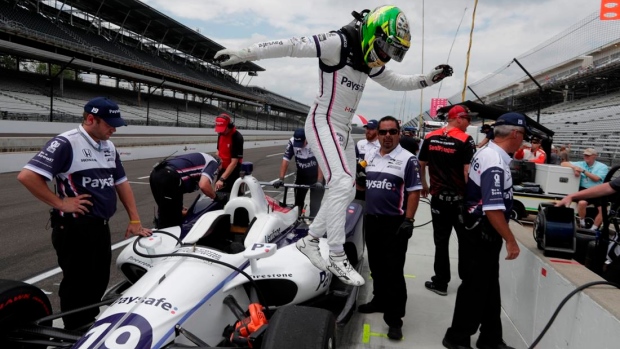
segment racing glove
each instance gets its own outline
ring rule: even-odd
[[[318,190],[324,190],[324,186],[322,182],[316,182],[315,184],[311,185],[311,188]]]
[[[453,72],[452,67],[446,64],[441,64],[443,65],[439,65],[426,75],[425,79],[428,86],[433,85],[441,81],[447,77],[452,76]]]
[[[282,180],[281,178],[277,180],[272,183],[273,187],[276,189],[277,189],[284,184],[283,178]]]
[[[364,188],[366,188],[366,178],[365,167],[358,162],[356,165],[356,183],[359,187]]]
[[[219,191],[215,193],[215,197],[213,200],[213,201],[223,203],[225,204],[228,200],[229,194],[225,192],[223,192]]]
[[[215,54],[214,59],[221,66],[225,66],[232,65],[248,61],[252,61],[257,59],[257,55],[248,48],[243,49],[224,49],[219,51]]]
[[[414,226],[414,220],[406,218],[400,226],[397,233],[398,236],[407,239],[411,238],[413,232]]]

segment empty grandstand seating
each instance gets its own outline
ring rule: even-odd
[[[581,159],[581,153],[585,148],[592,147],[599,151],[599,160],[611,165],[620,164],[620,91],[608,94],[590,97],[558,104],[541,110],[540,122],[545,126],[556,132],[554,138],[554,143],[558,145],[571,144],[571,156],[576,159]]]

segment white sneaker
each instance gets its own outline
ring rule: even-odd
[[[365,280],[353,267],[349,261],[345,253],[344,252],[340,254],[336,254],[330,253],[329,259],[329,263],[327,266],[327,270],[340,279],[344,283],[350,285],[357,286],[361,286],[365,284]]]
[[[296,248],[309,259],[312,264],[320,270],[327,271],[327,263],[325,259],[321,256],[319,246],[319,239],[312,236],[309,234],[296,242]]]

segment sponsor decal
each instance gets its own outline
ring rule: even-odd
[[[85,349],[92,349],[96,348],[101,349],[126,348],[151,348],[153,344],[153,330],[147,319],[138,314],[128,313],[118,313],[96,321],[96,322],[89,330],[72,348]]]
[[[37,155],[37,157],[41,158],[47,162],[51,163],[55,160],[54,159],[48,156],[47,155],[47,154],[43,152],[39,152]]]
[[[84,158],[79,161],[83,162],[97,162],[97,160],[92,158]]]
[[[441,145],[430,145],[429,147],[429,151],[436,151],[445,153],[452,154],[456,152],[456,149],[453,149],[445,147]]]
[[[23,294],[18,294],[8,299],[7,299],[2,303],[0,303],[0,311],[1,311],[6,307],[10,306],[12,304],[17,303],[21,301],[28,300],[33,300],[39,303],[44,307],[47,313],[51,313],[50,312],[47,306],[40,298],[33,295],[29,293],[21,293]]]
[[[347,107],[344,108],[345,112],[354,113],[355,113],[356,108],[352,108],[347,106]]]
[[[275,229],[269,234],[265,237],[265,242],[269,242],[274,240],[274,239],[282,234],[282,232],[280,228],[276,228],[278,229]]]
[[[368,189],[372,188],[381,189],[391,190],[395,190],[396,186],[396,185],[390,182],[389,183],[387,179],[383,179],[382,181],[378,180],[367,180],[367,187]]]
[[[143,266],[147,268],[152,268],[152,265],[142,260],[141,260],[134,258],[136,257],[130,256],[128,260],[130,262],[132,262],[139,265]]]
[[[332,275],[331,272],[329,272],[321,271],[319,274],[319,283],[316,288],[315,291],[317,291],[321,288],[325,288],[329,286]]]
[[[280,274],[268,274],[256,275],[252,275],[252,278],[255,279],[262,279],[281,278],[292,278],[294,274],[290,273],[282,273]]]
[[[317,34],[318,41],[323,41],[327,40],[327,35],[325,34],[319,34],[318,36]]]
[[[283,45],[283,41],[279,40],[273,40],[275,41],[271,41],[260,43],[258,45],[259,48],[262,48],[275,45]]]
[[[391,169],[401,170],[401,166],[398,166],[388,165],[387,168],[393,168]]]
[[[82,149],[82,151],[83,155],[87,158],[92,158],[92,151],[89,149]]]
[[[160,299],[152,298],[142,297],[134,296],[136,297],[129,296],[127,297],[121,297],[110,305],[129,304],[142,304],[151,306],[157,308],[159,308],[174,315],[178,310],[178,308],[174,306],[164,298],[158,298]]]
[[[197,253],[208,258],[216,260],[220,260],[222,256],[219,254],[213,251],[208,249],[198,248],[194,249],[193,247],[189,247],[187,248],[182,248],[177,251],[180,253]]]
[[[350,80],[345,76],[343,76],[340,83],[342,85],[347,87],[354,91],[358,91],[362,92],[364,89],[364,84],[359,84],[354,82]]]
[[[315,161],[313,160],[307,163],[304,163],[298,162],[297,165],[300,169],[305,169],[312,168],[318,166],[318,163]]]
[[[114,184],[114,180],[112,175],[108,178],[101,179],[97,178],[85,177],[82,178],[82,186],[85,187],[89,186],[92,188],[99,188],[103,189],[108,186],[113,188]]]
[[[54,153],[56,150],[60,145],[61,144],[57,141],[55,140],[54,139],[46,149],[49,153]]]

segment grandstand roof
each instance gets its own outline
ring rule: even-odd
[[[83,11],[95,15],[104,20],[145,36],[184,53],[210,61],[217,51],[226,48],[199,33],[138,0],[71,0],[70,5]],[[265,71],[265,69],[251,62],[246,62],[222,68],[234,71]]]

